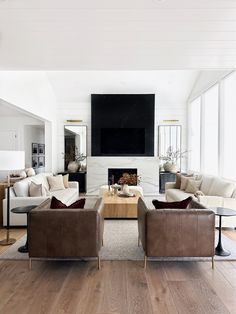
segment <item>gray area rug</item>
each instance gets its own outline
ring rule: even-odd
[[[138,247],[138,233],[137,220],[105,220],[104,233],[104,246],[101,251],[101,260],[143,260],[144,256],[144,253],[141,247]],[[24,236],[20,239],[5,252],[0,255],[0,260],[24,260],[28,259],[28,253],[21,253],[17,250],[20,246],[25,244],[26,236]],[[222,236],[223,247],[231,252],[231,256],[223,257],[215,256],[215,260],[227,260],[229,261],[236,260],[236,243],[223,235]],[[195,257],[191,258],[188,257],[184,258],[154,258],[150,260],[165,261],[207,261],[211,259],[207,258],[201,258]],[[216,231],[216,242],[218,239],[218,231]]]

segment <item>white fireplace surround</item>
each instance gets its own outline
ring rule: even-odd
[[[145,195],[155,195],[159,194],[159,161],[157,157],[87,157],[87,194],[92,195],[98,195],[100,186],[108,184],[108,168],[137,168],[138,175],[141,177],[140,185],[143,189]]]

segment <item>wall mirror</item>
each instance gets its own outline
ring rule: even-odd
[[[167,151],[169,147],[171,147],[173,152],[174,151],[181,151],[181,143],[182,129],[181,125],[162,125],[158,126],[158,156],[166,156]],[[179,168],[181,168],[181,160],[177,160],[177,165],[178,163]]]
[[[85,171],[86,169],[87,144],[87,126],[83,125],[65,125],[64,128],[64,134],[65,156],[65,171],[69,171],[73,172],[80,171]]]

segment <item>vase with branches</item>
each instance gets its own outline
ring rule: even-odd
[[[187,150],[183,151],[179,150],[180,149],[174,150],[172,146],[169,146],[167,150],[165,155],[163,155],[159,156],[159,159],[165,161],[165,162],[163,165],[165,171],[170,172],[177,172],[178,170],[178,166],[177,168],[178,161],[182,159],[182,158],[186,158],[186,154],[189,152]]]

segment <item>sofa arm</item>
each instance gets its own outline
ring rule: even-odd
[[[171,189],[175,189],[176,187],[176,182],[168,182],[166,183],[165,184],[165,190]]]
[[[69,181],[68,184],[69,188],[75,188],[79,190],[79,182],[75,181]]]

